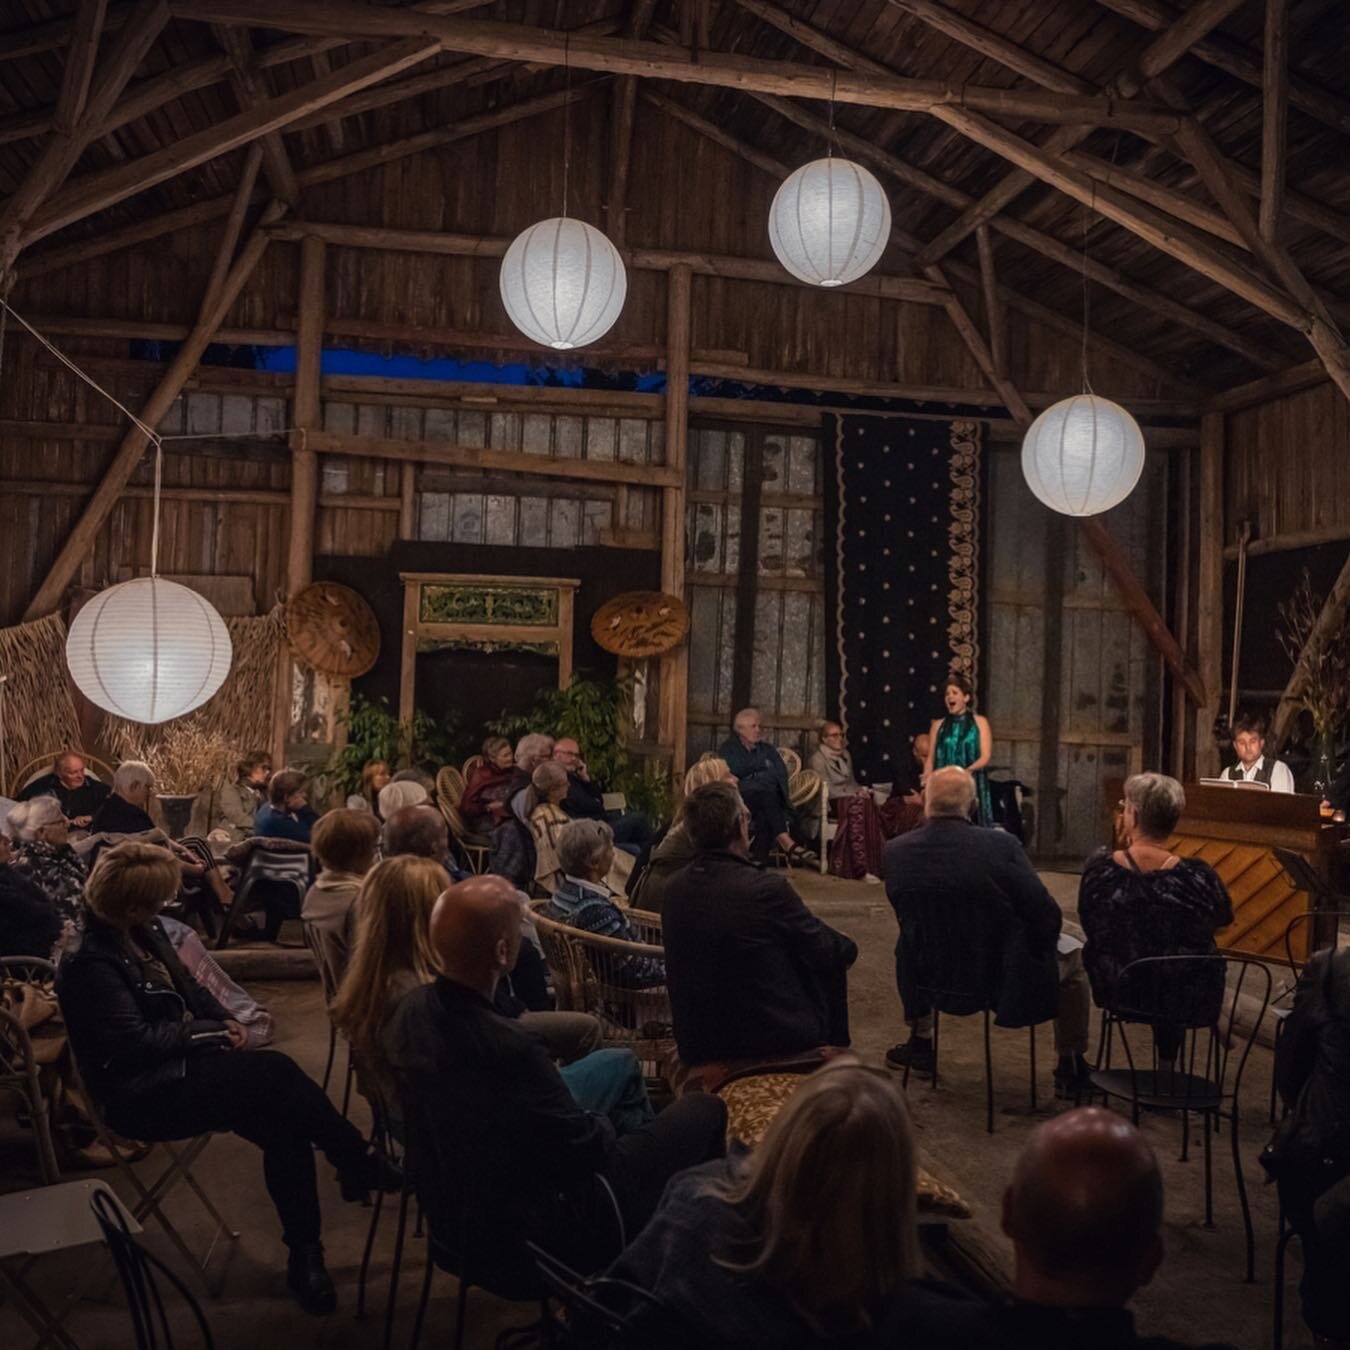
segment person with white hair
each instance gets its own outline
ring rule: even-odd
[[[67,748],[55,757],[51,772],[25,785],[18,794],[18,801],[28,801],[40,796],[52,796],[57,799],[70,824],[77,828],[87,828],[94,813],[110,791],[109,786],[88,773],[84,759],[79,752]]]
[[[70,845],[68,821],[59,800],[53,796],[40,796],[21,802],[12,809],[8,818],[9,833],[15,842],[13,866],[19,874],[35,884],[45,895],[61,926],[61,933],[52,953],[55,958],[76,939],[83,927],[83,891],[87,876],[85,864]]]
[[[759,710],[748,706],[737,713],[733,723],[733,734],[719,747],[718,755],[726,761],[738,784],[741,796],[751,815],[752,858],[763,863],[776,843],[790,865],[809,866],[818,863],[818,855],[795,842],[791,834],[794,817],[790,801],[788,776],[785,764],[774,746],[764,738]]]
[[[399,809],[424,805],[429,801],[429,794],[420,782],[404,779],[389,782],[380,790],[378,796],[378,813],[381,820],[388,821]]]
[[[91,833],[136,834],[156,829],[156,824],[147,810],[155,787],[154,772],[142,761],[128,760],[120,764],[114,774],[111,793],[94,813],[89,826]]]

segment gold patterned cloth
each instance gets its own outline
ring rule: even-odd
[[[738,1077],[722,1085],[717,1092],[726,1105],[728,1114],[727,1143],[753,1149],[759,1145],[776,1115],[806,1075],[799,1073],[769,1072]],[[920,1213],[953,1218],[970,1218],[971,1210],[957,1192],[920,1168],[918,1172],[918,1206]]]

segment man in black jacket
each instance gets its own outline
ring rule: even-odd
[[[132,1139],[174,1141],[213,1131],[232,1131],[262,1148],[266,1185],[283,1224],[283,1237],[289,1249],[288,1286],[306,1312],[326,1315],[336,1306],[335,1290],[324,1266],[314,1156],[316,1145],[337,1169],[344,1200],[361,1200],[381,1177],[381,1166],[353,1125],[338,1114],[324,1092],[287,1056],[274,1050],[243,1051],[245,1033],[213,996],[188,974],[155,916],[179,889],[180,865],[164,848],[129,841],[105,852],[85,888],[90,916],[80,945],[68,952],[58,968],[56,990],[83,1080],[106,1122],[118,1133]]]
[[[750,859],[750,814],[734,785],[718,781],[697,789],[685,802],[684,825],[699,853],[695,861],[669,878],[663,905],[663,941],[676,1040],[681,1059],[690,1066],[729,1060],[779,1060],[825,1046],[848,1046],[847,971],[857,958],[857,945],[813,916],[784,876],[768,872]]]
[[[714,1096],[691,1093],[665,1109],[653,1122],[619,1137],[607,1117],[579,1108],[544,1046],[515,1020],[503,1016],[492,1006],[499,982],[515,964],[522,937],[523,914],[518,896],[504,877],[480,876],[454,885],[440,897],[431,917],[431,940],[441,975],[399,1002],[382,1039],[407,1120],[410,1153],[437,1258],[493,1291],[516,1297],[534,1283],[525,1242],[532,1239],[572,1264],[593,1268],[617,1254],[618,1230],[608,1196],[612,1194],[628,1234],[637,1232],[654,1211],[667,1180],[677,1172],[723,1154],[726,1107]]]
[[[77,828],[87,828],[95,812],[110,793],[110,786],[88,775],[83,758],[76,752],[68,750],[57,756],[51,773],[35,780],[23,788],[18,795],[18,801],[26,801],[39,796],[51,795],[58,799],[70,825]]]
[[[883,852],[886,890],[901,926],[896,950],[897,984],[912,1038],[887,1052],[888,1065],[933,1072],[932,989],[960,993],[944,1002],[942,1010],[960,1016],[995,1008],[999,1026],[1023,1027],[1054,1018],[1058,1065],[1054,1076],[1061,1095],[1072,1096],[1085,1082],[1090,997],[1079,944],[1071,938],[1060,941],[1062,913],[1033,869],[1019,840],[1004,831],[978,827],[969,820],[976,788],[968,771],[954,766],[934,771],[925,787],[925,826],[890,841]]]

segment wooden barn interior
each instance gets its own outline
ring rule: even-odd
[[[992,776],[1017,785],[1025,847],[1075,933],[1079,869],[1117,828],[1125,779],[1152,770],[1191,786],[1233,764],[1230,727],[1243,714],[1264,719],[1266,754],[1289,763],[1299,791],[1266,813],[1196,795],[1176,850],[1214,863],[1238,915],[1219,946],[1255,958],[1283,990],[1298,971],[1289,920],[1337,904],[1341,823],[1329,817],[1350,711],[1350,346],[1350,5],[1332,0],[0,0],[0,796],[11,798],[64,747],[79,747],[92,767],[148,754],[158,733],[103,711],[67,674],[65,637],[84,606],[112,585],[157,573],[207,598],[232,635],[235,665],[207,720],[231,745],[322,776],[347,743],[355,700],[409,729],[417,713],[462,760],[495,723],[522,726],[542,695],[575,677],[623,694],[620,733],[630,790],[670,809],[687,768],[726,741],[739,708],[758,707],[769,740],[809,759],[822,718],[843,718],[857,760],[878,783],[908,740],[942,715],[942,673],[963,668],[993,731]],[[1226,1145],[1215,1147],[1214,1228],[1204,1227],[1199,1128],[1182,1163],[1179,1119],[1149,1115],[1145,1132],[1164,1163],[1168,1257],[1135,1304],[1142,1331],[1248,1347],[1312,1345],[1295,1293],[1301,1259],[1255,1159],[1274,1118],[1270,1017],[1263,1010],[1242,1081],[1242,1154],[1254,1224],[1254,1283]],[[934,638],[859,630],[869,660],[911,679],[885,720],[842,692],[844,511],[894,492],[896,550],[906,558],[905,497],[874,469],[846,479],[845,433],[865,423],[868,436],[929,438],[936,458],[967,446],[968,590],[960,618],[943,598]],[[1040,1104],[1026,1109],[1026,1036],[994,1031],[997,1129],[985,1135],[979,1017],[949,1019],[941,1086],[907,1089],[925,1165],[966,1203],[927,1248],[939,1276],[983,1290],[1007,1288],[1014,1272],[998,1201],[1029,1130],[1055,1110],[1042,1047]],[[201,1174],[236,1205],[242,1257],[200,1300],[221,1344],[377,1345],[386,1303],[408,1335],[427,1247],[410,1235],[402,1284],[389,1285],[392,1220],[376,1239],[368,1317],[351,1320],[368,1214],[324,1196],[339,1310],[320,1329],[283,1298],[274,1228],[250,1144],[224,1136],[203,1155]],[[575,351],[549,350],[516,328],[503,302],[502,258],[522,230],[561,215],[603,230],[627,267],[623,311],[602,337]],[[837,289],[803,283],[780,264],[767,228],[777,189],[797,167],[828,156],[870,170],[889,201],[890,233],[876,266]],[[1102,515],[1059,514],[1027,487],[1021,446],[1038,414],[1089,389],[1135,419],[1147,453],[1134,491]],[[786,872],[815,913],[854,937],[853,1046],[870,1063],[904,1032],[890,961],[896,923],[880,886],[820,871]],[[329,1029],[307,952],[243,942],[221,964],[277,1013],[278,1044],[320,1077]],[[294,600],[318,583],[349,588],[375,616],[377,653],[356,676],[314,668],[296,649]],[[675,597],[688,611],[688,637],[647,659],[614,656],[591,627],[600,606],[635,590]],[[130,1345],[121,1294],[46,1285],[79,1345]],[[449,623],[430,592],[472,607],[491,591],[551,606],[547,630]],[[445,1275],[433,1284],[426,1335],[448,1340],[463,1296]],[[487,1346],[520,1309],[484,1293],[466,1343]],[[23,1142],[2,1154],[6,1192],[33,1182]],[[147,1247],[181,1266],[182,1254],[143,1213]],[[209,1238],[209,1225],[179,1188],[183,1232]],[[17,1296],[0,1309],[21,1345],[33,1337]],[[1309,872],[1285,871],[1274,848],[1293,849]]]

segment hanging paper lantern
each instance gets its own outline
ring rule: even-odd
[[[1115,403],[1091,394],[1081,394],[1054,404],[1039,415],[1027,430],[1022,447],[1022,471],[1030,489],[1045,505],[1062,514],[1085,517],[1103,512],[1122,502],[1134,488],[1142,472],[1145,452],[1142,431],[1129,413]]]
[[[783,182],[774,197],[769,214],[769,235],[772,248],[785,269],[802,281],[826,287],[842,285],[861,277],[879,261],[891,234],[890,204],[878,180],[863,166],[840,158],[825,158],[801,166]]]
[[[500,291],[509,318],[522,333],[542,345],[561,350],[581,347],[598,339],[612,327],[621,312],[626,294],[626,270],[619,252],[603,232],[583,222],[566,217],[555,217],[534,224],[515,238],[505,254],[500,271]]]
[[[161,577],[144,577],[119,584],[100,593],[82,607],[70,627],[66,647],[68,669],[76,685],[89,700],[109,712],[138,723],[155,724],[185,715],[215,695],[231,669],[232,643],[219,612],[198,593]]]

